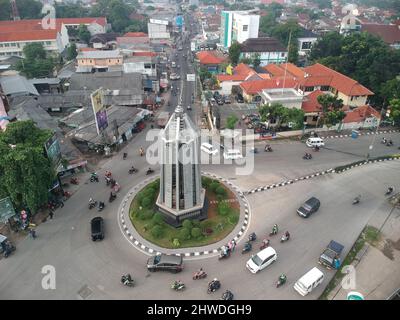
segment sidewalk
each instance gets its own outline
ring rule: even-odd
[[[370,245],[366,253],[358,264],[355,264],[356,276],[356,287],[354,290],[360,292],[366,300],[382,300],[386,299],[396,290],[400,287],[400,236],[398,231],[400,227],[400,209],[394,209],[394,210],[382,229],[382,237],[376,246]],[[349,291],[354,291],[336,287],[328,296],[328,300],[345,300]],[[387,216],[383,217],[374,217],[369,224],[379,229],[382,225]]]

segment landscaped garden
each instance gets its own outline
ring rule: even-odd
[[[208,218],[202,221],[188,219],[184,221],[182,227],[176,228],[169,225],[163,221],[163,217],[157,210],[155,203],[159,193],[159,179],[149,184],[137,193],[131,204],[129,214],[131,222],[137,231],[142,237],[158,246],[165,248],[180,248],[202,246],[214,243],[223,239],[232,231],[239,221],[240,209],[240,205],[237,198],[233,192],[223,184],[216,180],[204,177],[202,179],[202,185],[206,190],[206,196],[210,203],[208,209]]]

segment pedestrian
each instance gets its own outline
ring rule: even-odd
[[[50,210],[49,215],[50,219],[53,219],[54,213],[52,210]]]
[[[231,242],[232,244],[232,252],[235,250],[236,242],[233,238]]]
[[[35,229],[31,228],[30,230],[30,234],[33,239],[37,238],[36,237],[36,233]]]

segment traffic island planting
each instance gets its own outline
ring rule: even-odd
[[[129,213],[130,219],[134,227],[141,237],[158,246],[164,248],[173,249],[204,246],[220,241],[229,235],[238,223],[240,214],[240,204],[235,194],[226,186],[218,181],[206,177],[202,177],[202,184],[206,191],[206,197],[209,201],[208,214],[208,218],[202,221],[188,219],[183,222],[182,227],[176,228],[164,222],[163,217],[157,210],[156,203],[157,197],[159,193],[159,179],[152,182],[138,192],[131,203]]]

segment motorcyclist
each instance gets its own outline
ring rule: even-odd
[[[99,204],[99,208],[102,209],[106,206],[105,205],[103,201],[102,203],[100,200]]]
[[[392,193],[394,191],[394,187],[393,186],[390,186],[389,188],[388,186],[387,193]]]
[[[215,278],[210,282],[209,286],[211,290],[216,290],[220,285],[220,281],[216,278]]]
[[[149,167],[147,171],[149,173],[153,172],[153,170]]]
[[[106,178],[110,178],[112,175],[112,173],[110,171],[106,170],[105,172],[105,176]]]
[[[110,192],[110,197],[111,199],[116,197],[116,193],[113,191]]]
[[[95,205],[95,201],[91,198],[89,200],[89,206],[91,206]]]
[[[270,242],[270,240],[266,238],[267,239],[263,239],[262,242],[262,244],[266,247],[268,247]]]
[[[275,223],[272,229],[272,233],[274,234],[277,234],[278,232],[278,225],[276,224]]]
[[[250,234],[248,238],[250,242],[251,241],[255,241],[256,240],[256,236],[255,232],[254,232]]]
[[[386,145],[387,141],[385,137],[383,137],[381,141],[384,145],[385,143]]]
[[[393,146],[393,142],[390,138],[389,141],[386,143],[391,146],[392,144]]]
[[[143,147],[140,147],[139,152],[142,157],[144,155],[144,151]]]
[[[354,198],[353,202],[357,203],[360,202],[361,196],[362,195],[358,195],[358,196]]]
[[[285,233],[285,238],[288,239],[290,238],[290,234],[287,230]]]
[[[280,275],[278,280],[280,284],[281,284],[285,283],[287,278],[285,274],[282,274]]]

